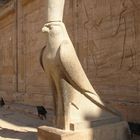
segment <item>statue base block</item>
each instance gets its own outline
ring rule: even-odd
[[[122,122],[117,122],[115,123],[102,125],[95,127],[81,130],[73,131],[68,131],[55,128],[54,127],[42,126],[38,128],[38,140],[129,140],[130,138],[129,132],[128,125],[125,121],[120,121]]]

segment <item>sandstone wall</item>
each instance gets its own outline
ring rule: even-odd
[[[93,86],[101,97],[108,103],[121,111],[124,116],[129,120],[140,122],[140,75],[139,77],[140,69],[139,61],[140,55],[140,19],[139,21],[140,13],[140,0],[66,0],[64,19],[71,38],[73,42],[79,58]],[[53,101],[52,92],[48,83],[47,77],[40,66],[39,60],[39,56],[41,49],[46,44],[45,37],[42,33],[41,29],[45,22],[46,17],[45,6],[45,0],[20,0],[12,6],[6,6],[5,8],[0,8],[0,20],[0,60],[1,64],[0,71],[0,95],[6,98],[6,100],[35,105],[44,105],[48,108],[53,110]],[[10,7],[11,9],[8,13],[4,12]]]
[[[139,82],[140,74],[139,76],[140,70],[139,60],[140,58],[140,46],[139,48],[140,40],[140,22],[139,18],[140,14],[140,1],[136,0],[85,0],[77,1],[77,22],[76,20],[77,27],[76,29],[77,33],[76,46],[78,50],[79,57],[93,85],[100,95],[110,103],[114,105],[117,109],[121,110],[126,118],[130,120],[136,121],[140,121],[140,80]]]
[[[2,67],[0,67],[0,95],[4,97],[5,100],[18,102],[33,105],[45,105],[48,109],[53,109],[53,98],[48,83],[47,78],[42,69],[40,65],[39,58],[40,52],[46,43],[44,36],[41,31],[41,29],[45,22],[45,5],[44,7],[45,0],[39,1],[41,0],[21,0],[17,1],[17,2],[13,0],[7,5],[1,8],[1,13],[3,13],[0,18],[0,54]],[[8,10],[10,6],[11,10]]]
[[[15,93],[16,91],[16,54],[16,29],[15,31],[16,27],[15,18],[16,17],[13,3],[10,3],[9,5],[4,8],[0,7],[0,66],[0,93],[2,96],[6,96],[8,100],[11,99],[12,94],[10,93]]]

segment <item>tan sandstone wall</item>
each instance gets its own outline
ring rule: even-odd
[[[7,100],[10,100],[12,95],[12,94],[16,92],[16,31],[15,12],[13,3],[10,3],[9,5],[4,8],[0,7],[0,92],[1,96],[6,96]]]
[[[114,105],[117,108],[122,111],[126,118],[130,120],[136,121],[140,121],[140,84],[139,80],[140,76],[140,67],[139,63],[140,55],[140,46],[139,48],[140,40],[140,6],[140,1],[136,0],[81,0],[77,2],[77,35],[76,46],[78,50],[79,57],[93,85],[100,95],[106,99],[109,103]]]
[[[0,94],[5,100],[17,102],[26,104],[35,105],[45,105],[48,109],[53,109],[53,98],[48,83],[47,78],[42,69],[40,65],[39,58],[40,52],[46,42],[44,36],[41,31],[41,29],[45,22],[45,5],[44,7],[45,0],[39,1],[41,0],[21,0],[17,1],[13,0],[8,4],[1,8],[0,21],[0,58],[1,63],[0,72]],[[11,10],[8,10],[10,6]]]
[[[66,0],[64,20],[71,38],[73,42],[79,58],[93,86],[101,97],[108,103],[121,111],[127,119],[140,122],[140,84],[139,79],[140,67],[139,63],[140,53],[140,46],[139,48],[140,40],[140,0]],[[40,66],[39,59],[39,55],[42,47],[46,44],[45,37],[42,33],[41,30],[46,18],[45,7],[45,0],[19,0],[11,12],[7,16],[3,16],[0,19],[0,60],[1,64],[0,71],[0,95],[5,97],[8,101],[14,101],[27,104],[38,105],[43,104],[48,108],[53,109],[53,101],[52,92],[48,83],[47,77],[44,73]],[[1,9],[2,12],[7,8]]]

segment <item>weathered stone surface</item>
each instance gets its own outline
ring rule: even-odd
[[[133,114],[129,112],[129,109],[127,105],[130,102],[134,102],[139,106],[139,60],[139,18],[138,20],[139,12],[139,7],[138,9],[140,3],[136,0],[131,1],[129,0],[123,1],[119,0],[115,1],[115,0],[108,1],[104,0],[94,1],[89,0],[87,1],[82,0],[82,1],[77,3],[77,22],[75,30],[76,34],[77,34],[76,47],[78,47],[79,57],[84,67],[87,72],[89,77],[93,84],[93,87],[97,90],[99,94],[109,102],[115,103],[115,106],[121,102],[121,103],[125,102],[124,110],[127,112],[127,116],[133,116],[138,122],[137,114]]]

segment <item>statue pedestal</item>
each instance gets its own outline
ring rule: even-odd
[[[38,128],[38,140],[129,140],[129,132],[127,123],[125,121],[121,121],[119,122],[108,124],[106,124],[91,128],[84,129],[80,130],[72,131],[67,131],[59,129],[52,127],[42,126]]]

